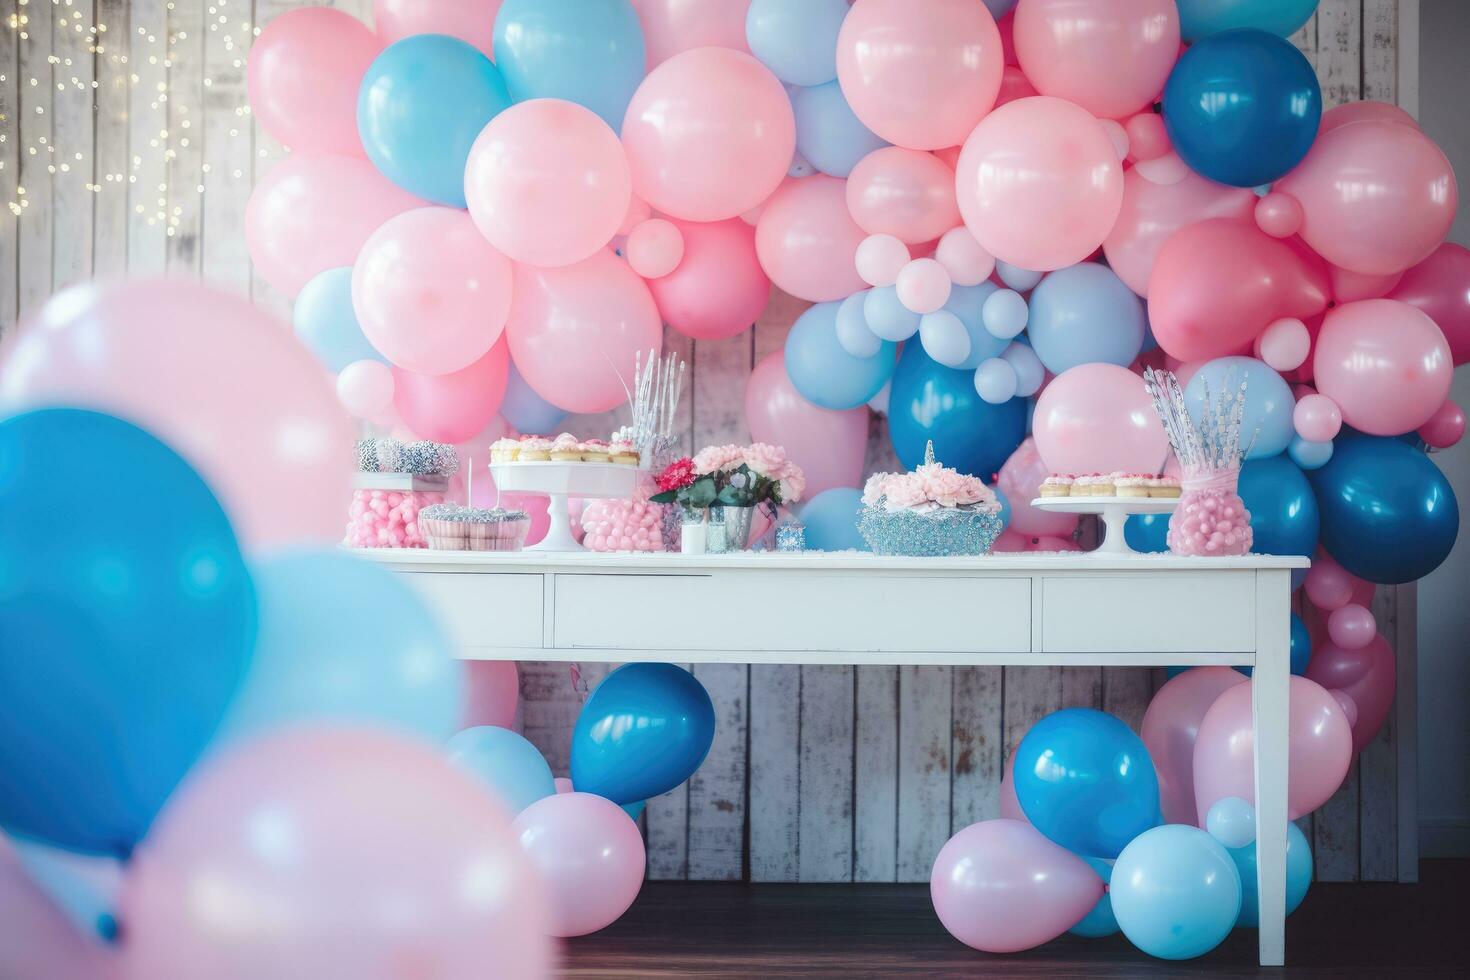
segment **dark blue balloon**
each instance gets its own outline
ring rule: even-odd
[[[228,518],[205,482],[174,451],[141,429],[110,416],[71,409],[49,409],[0,421],[0,664],[0,826],[11,832],[87,853],[125,855],[145,832],[154,815],[209,741],[247,668],[256,635],[256,594]],[[106,476],[106,491],[99,497],[98,474]]]
[[[1290,671],[1292,675],[1305,676],[1312,653],[1312,647],[1310,634],[1303,620],[1294,611],[1290,616]],[[1252,676],[1253,668],[1246,666],[1236,666],[1236,670],[1248,676]],[[1176,673],[1189,668],[1169,668],[1169,677],[1174,677]]]
[[[1247,460],[1241,469],[1238,491],[1251,517],[1253,537],[1252,552],[1259,554],[1312,556],[1316,551],[1319,532],[1319,512],[1315,495],[1305,473],[1287,456],[1275,456],[1264,459]],[[1306,569],[1293,571],[1292,580],[1293,588],[1301,585]]]
[[[1027,399],[1014,398],[997,405],[985,402],[974,389],[974,372],[947,368],[926,356],[920,343],[906,343],[892,378],[889,406],[889,433],[895,452],[905,467],[913,468],[923,461],[926,443],[932,439],[938,460],[958,470],[994,483],[994,475],[1026,437]]]
[[[1457,537],[1459,522],[1457,501],[1452,486],[1428,456],[1400,439],[1350,435],[1339,437],[1332,457],[1324,466],[1308,474],[1321,511],[1321,540],[1323,547],[1351,573],[1377,584],[1398,584],[1415,580],[1434,570],[1449,554]]]
[[[1023,738],[1014,758],[1015,791],[1023,813],[1042,834],[1069,850],[1088,857],[1115,858],[1132,839],[1161,822],[1158,780],[1145,744],[1124,722],[1109,714],[1091,708],[1068,708],[1040,719]]]
[[[706,690],[690,672],[671,664],[635,663],[613,670],[592,693],[582,709],[573,732],[570,756],[570,775],[575,789],[606,797],[621,805],[638,802],[663,794],[688,779],[703,761],[711,746],[715,729],[714,708]]]
[[[1145,553],[1159,553],[1169,551],[1166,539],[1170,514],[1136,514],[1128,517],[1125,526],[1125,541],[1135,551]]]
[[[1175,149],[1191,169],[1215,181],[1241,187],[1253,187],[1274,181],[1292,169],[1305,155],[1317,136],[1322,108],[1320,87],[1312,66],[1295,46],[1282,38],[1261,30],[1247,29],[1216,34],[1198,41],[1179,58],[1162,93],[1164,122]]]

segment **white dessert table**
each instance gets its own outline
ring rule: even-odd
[[[464,658],[549,661],[1081,666],[1252,665],[1261,965],[1284,964],[1290,572],[1309,565],[1304,557],[1266,556],[1183,558],[1170,555],[1022,554],[940,559],[891,558],[853,552],[749,553],[715,555],[367,550],[361,553],[402,575],[440,615]],[[660,596],[658,619],[637,615],[655,589]],[[628,616],[603,616],[605,610],[630,610]]]

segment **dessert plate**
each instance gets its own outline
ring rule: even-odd
[[[1113,557],[1122,554],[1139,554],[1127,544],[1124,528],[1128,516],[1135,514],[1158,514],[1173,513],[1180,498],[1096,496],[1057,496],[1053,497],[1039,497],[1031,501],[1031,507],[1050,512],[1100,515],[1103,525],[1103,537],[1097,549],[1091,553]]]

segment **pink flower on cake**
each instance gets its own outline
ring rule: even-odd
[[[702,474],[712,473],[737,467],[745,461],[745,451],[743,447],[735,445],[725,445],[721,446],[711,446],[701,450],[692,460],[697,473]]]
[[[788,463],[784,448],[763,443],[754,443],[746,448],[743,455],[745,464],[758,475],[780,480]]]
[[[868,478],[863,491],[862,504],[869,506],[877,506],[885,495],[887,483],[893,475],[889,473],[875,473]]]
[[[921,479],[927,498],[944,507],[954,507],[974,504],[980,501],[985,489],[980,480],[948,468],[923,466],[916,475]]]
[[[886,499],[886,506],[891,509],[915,508],[930,501],[922,478],[915,474],[893,474],[884,486],[884,495]]]

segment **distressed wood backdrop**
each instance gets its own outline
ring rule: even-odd
[[[286,316],[290,304],[253,274],[243,240],[243,213],[252,185],[283,152],[253,123],[245,104],[244,62],[254,29],[297,2],[273,0],[0,0],[0,310],[0,335],[58,288],[95,276],[167,274],[201,276]],[[693,670],[714,697],[720,726],[710,758],[687,785],[650,802],[645,819],[651,877],[793,881],[921,881],[951,832],[998,813],[998,787],[1006,752],[1037,718],[1066,705],[1100,706],[1136,726],[1160,677],[1140,669],[877,667],[700,665]],[[1338,795],[1308,823],[1320,878],[1411,879],[1416,873],[1412,746],[1414,593],[1410,589],[1380,589],[1379,622],[1401,653],[1401,712],[1366,751]],[[1317,68],[1327,104],[1399,97],[1398,36],[1418,9],[1391,0],[1324,0],[1315,18],[1293,39]],[[741,407],[745,379],[758,359],[782,347],[788,327],[806,304],[778,294],[753,330],[728,341],[694,341],[668,334],[694,370],[683,410],[690,446],[746,439]],[[523,727],[561,773],[566,769],[568,735],[580,704],[564,666],[529,664],[522,667]],[[873,417],[868,470],[895,466],[882,417]],[[601,436],[615,424],[612,416],[569,421],[572,430]],[[372,0],[337,0],[334,5],[369,20]],[[593,682],[607,669],[588,665]]]

